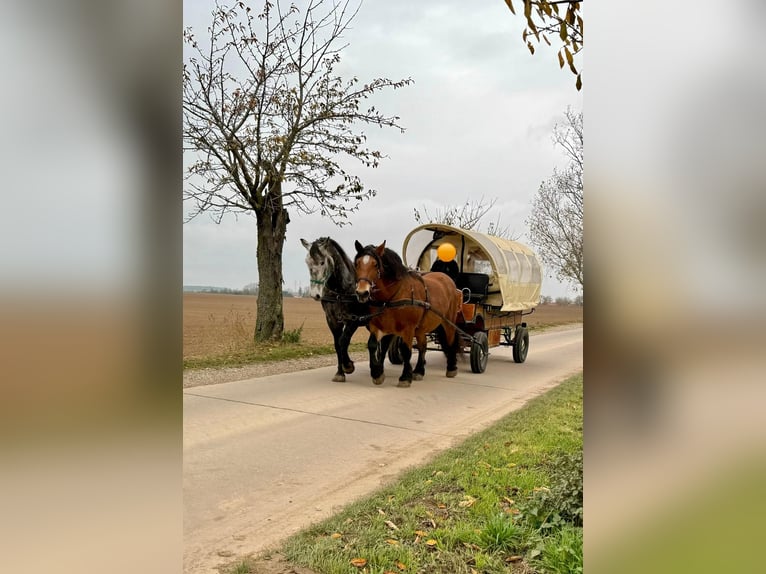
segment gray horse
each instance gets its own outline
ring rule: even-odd
[[[329,237],[322,237],[310,243],[304,239],[299,240],[308,251],[306,262],[310,275],[310,296],[321,303],[325,314],[327,323],[333,335],[338,364],[337,372],[332,380],[336,382],[346,382],[345,374],[350,374],[356,369],[348,353],[348,348],[352,337],[360,324],[358,319],[369,313],[369,307],[358,302],[355,294],[356,284],[354,265],[340,246]]]

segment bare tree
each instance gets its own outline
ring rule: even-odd
[[[554,143],[564,149],[570,163],[564,171],[555,170],[552,176],[541,184],[533,201],[531,216],[527,220],[530,230],[531,239],[544,263],[555,270],[559,279],[573,282],[583,289],[584,285],[583,268],[583,115],[568,109],[565,114],[566,124],[557,124],[554,129]]]
[[[228,212],[244,212],[255,216],[257,224],[258,302],[255,340],[281,339],[284,327],[282,300],[282,254],[290,208],[306,213],[318,212],[340,225],[358,207],[358,203],[375,195],[375,190],[366,189],[359,177],[348,172],[340,160],[345,156],[359,161],[365,167],[376,167],[384,155],[365,146],[366,137],[359,125],[387,126],[403,130],[396,116],[387,116],[374,107],[360,107],[369,96],[386,88],[394,89],[408,85],[412,80],[375,79],[362,84],[357,78],[343,79],[333,72],[346,45],[342,37],[362,5],[345,0],[307,0],[302,10],[292,4],[285,6],[278,0],[267,0],[258,14],[242,1],[227,5],[216,2],[204,41],[197,39],[190,28],[183,35],[191,55],[184,61],[183,86],[183,130],[185,149],[196,153],[186,175],[185,198],[195,202],[192,217],[206,211],[218,222]]]
[[[432,215],[425,206],[414,208],[414,216],[417,223],[440,223],[468,230],[475,230],[499,237],[511,239],[518,239],[512,233],[509,226],[501,223],[501,214],[498,212],[494,220],[487,222],[482,231],[482,225],[484,218],[493,208],[497,201],[497,197],[487,201],[483,196],[477,200],[467,200],[463,205],[440,207]]]
[[[574,62],[574,58],[583,48],[583,19],[581,15],[581,6],[582,2],[574,0],[516,0],[517,5],[523,5],[524,16],[526,20],[526,26],[522,34],[522,40],[526,43],[529,50],[534,56],[535,48],[532,39],[539,46],[541,38],[548,46],[552,46],[549,36],[557,37],[560,41],[560,47],[557,54],[560,68],[564,68],[565,62],[576,77],[575,85],[578,91],[582,88],[582,77]],[[516,14],[512,0],[504,0],[512,13]]]

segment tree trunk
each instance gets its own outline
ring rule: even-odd
[[[284,328],[283,303],[282,290],[283,286],[282,257],[287,224],[290,220],[287,211],[282,207],[281,190],[278,185],[276,189],[270,190],[268,196],[272,199],[264,202],[265,206],[256,212],[257,224],[257,258],[259,282],[257,304],[257,316],[254,337],[255,341],[281,340]]]

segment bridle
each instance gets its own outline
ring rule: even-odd
[[[357,285],[363,281],[370,285],[370,293],[376,289],[376,281],[367,277],[357,277],[355,278]],[[377,256],[373,256],[376,262],[377,270],[377,275],[376,279],[381,279],[381,271],[382,263]],[[368,253],[364,255],[369,255]],[[362,256],[360,253],[360,257]]]

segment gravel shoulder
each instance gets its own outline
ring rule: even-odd
[[[337,357],[333,354],[306,357],[275,362],[261,363],[233,367],[194,369],[186,369],[183,374],[183,388],[187,388],[205,385],[217,384],[299,371],[337,365]],[[350,354],[358,369],[367,367],[366,361],[368,356],[367,352],[359,352]]]

